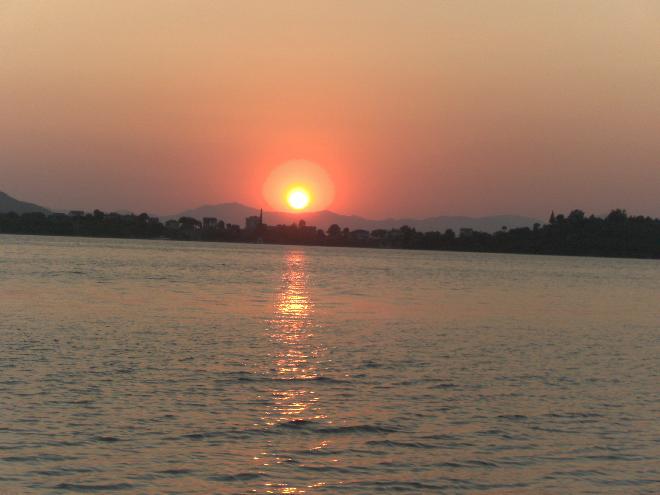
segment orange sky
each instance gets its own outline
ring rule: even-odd
[[[105,2],[88,0],[47,2],[9,0],[0,3],[0,191],[54,208],[121,209],[169,213],[203,204],[234,201],[263,206],[262,186],[272,168],[290,159],[307,159],[323,165],[335,182],[335,200],[329,209],[372,217],[515,213],[546,217],[548,211],[581,208],[598,213],[617,207],[660,216],[660,3],[656,1],[383,1],[155,1]]]

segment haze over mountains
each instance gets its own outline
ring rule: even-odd
[[[535,222],[544,223],[534,218],[515,215],[501,215],[482,217],[450,216],[438,216],[421,219],[409,218],[391,218],[378,220],[370,219],[354,215],[343,215],[327,210],[315,212],[263,212],[264,223],[272,225],[297,223],[301,218],[309,225],[313,225],[324,230],[333,224],[338,224],[341,228],[347,227],[352,230],[359,229],[371,230],[380,229],[392,229],[407,225],[421,231],[442,231],[449,229],[471,228],[475,230],[492,233],[505,226],[509,228],[526,227],[532,227]],[[163,217],[163,219],[177,219],[183,216],[193,217],[200,220],[204,217],[215,217],[229,223],[243,225],[246,217],[259,214],[259,210],[239,203],[234,202],[211,205],[206,205],[176,214]]]
[[[50,210],[44,207],[31,203],[18,200],[1,191],[0,192],[0,213],[15,212],[20,214],[30,212],[41,212],[45,214],[50,213]]]
[[[409,218],[392,218],[376,220],[353,215],[344,215],[325,210],[314,212],[263,212],[264,223],[272,225],[296,223],[303,219],[307,224],[326,230],[331,224],[337,224],[342,228],[371,230],[380,229],[392,229],[407,225],[421,231],[442,231],[449,229],[471,228],[475,230],[492,233],[505,226],[509,228],[530,227],[539,220],[534,218],[515,215],[501,215],[481,217],[451,216],[438,216],[421,219]],[[214,217],[225,222],[243,226],[246,217],[260,214],[258,209],[236,202],[207,205],[170,215],[161,215],[160,220],[176,219],[186,216],[201,220],[205,217]],[[33,212],[52,213],[49,209],[35,204],[18,200],[0,191],[0,213],[14,212],[19,213]]]

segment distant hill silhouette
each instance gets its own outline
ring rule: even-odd
[[[190,217],[200,220],[204,217],[215,217],[228,223],[243,225],[246,217],[259,214],[259,210],[236,202],[222,203],[214,205],[204,205],[200,207],[188,210],[176,214],[160,216],[163,220],[176,219],[183,217]]]
[[[421,219],[409,218],[391,218],[380,220],[367,219],[356,215],[343,215],[327,210],[322,211],[294,213],[286,212],[264,212],[264,222],[269,225],[287,224],[296,223],[302,219],[308,224],[326,230],[331,224],[339,224],[342,228],[371,230],[380,229],[392,229],[407,225],[419,231],[442,231],[449,229],[469,228],[480,231],[492,233],[499,230],[504,226],[510,228],[531,227],[540,220],[534,218],[514,215],[503,215],[480,217],[454,216],[440,216]],[[200,220],[204,217],[215,217],[229,223],[243,225],[247,216],[258,215],[260,210],[238,203],[234,202],[214,205],[206,205],[176,214],[160,217],[164,219],[177,218],[185,216],[195,218]]]
[[[14,212],[19,214],[33,212],[40,212],[45,214],[50,213],[50,210],[44,207],[31,203],[18,200],[5,193],[0,191],[0,213],[5,213]]]

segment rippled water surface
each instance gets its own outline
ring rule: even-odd
[[[335,493],[360,494],[383,493],[660,493],[660,262],[649,261],[176,242],[0,236],[0,493]]]

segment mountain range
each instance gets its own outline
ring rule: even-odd
[[[481,217],[455,216],[437,216],[420,219],[414,218],[392,218],[376,220],[353,215],[343,215],[327,210],[314,212],[263,212],[263,222],[269,225],[290,224],[303,220],[309,225],[313,225],[324,230],[333,224],[338,224],[341,228],[347,227],[352,230],[359,229],[371,230],[380,229],[388,230],[406,225],[420,231],[443,231],[449,228],[457,231],[461,228],[469,228],[480,231],[491,233],[500,230],[504,225],[508,228],[531,227],[537,222],[542,223],[538,219],[516,215],[501,215]],[[191,217],[200,220],[204,217],[215,217],[229,223],[243,225],[247,216],[259,215],[259,210],[236,202],[202,206],[176,214],[162,217],[164,219],[177,219],[183,216]]]
[[[539,220],[534,218],[515,215],[502,215],[479,217],[455,216],[437,216],[420,219],[414,218],[392,218],[376,220],[353,215],[345,215],[325,210],[314,212],[263,212],[264,223],[271,225],[298,223],[302,219],[308,224],[326,230],[331,224],[337,224],[342,228],[371,230],[380,229],[388,230],[406,225],[420,231],[443,231],[449,228],[457,231],[462,227],[490,233],[500,230],[504,226],[509,228],[530,227]],[[205,217],[215,217],[226,222],[243,226],[246,217],[260,214],[258,209],[239,203],[234,202],[207,205],[170,215],[160,216],[161,220],[176,219],[186,216],[201,220]],[[18,213],[35,212],[50,213],[50,209],[31,203],[18,200],[0,191],[0,214],[12,211]]]
[[[50,210],[41,206],[31,203],[18,200],[1,191],[0,192],[0,213],[15,212],[19,214],[31,212],[41,212],[45,214],[50,213]]]

